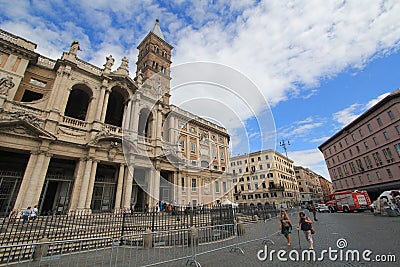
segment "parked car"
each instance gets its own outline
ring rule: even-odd
[[[330,212],[330,211],[329,207],[325,204],[319,204],[316,206],[316,210],[319,212]]]

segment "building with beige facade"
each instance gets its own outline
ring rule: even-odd
[[[323,200],[323,193],[319,178],[320,176],[313,171],[307,168],[300,166],[295,166],[294,168],[297,181],[299,189],[300,197],[300,203],[317,202]]]
[[[51,59],[35,52],[36,44],[6,31],[0,31],[0,212],[5,215],[13,209],[19,210],[28,206],[38,205],[41,212],[65,212],[79,210],[90,212],[106,212],[128,209],[133,202],[139,210],[147,205],[154,207],[160,200],[181,205],[215,203],[228,197],[230,185],[226,175],[229,164],[228,151],[230,138],[226,129],[170,104],[170,72],[172,47],[165,39],[157,20],[155,26],[138,46],[139,53],[134,77],[130,76],[128,59],[124,57],[118,67],[114,68],[115,60],[111,55],[106,58],[103,67],[96,66],[79,58],[79,41],[73,41],[68,52],[62,52],[60,59]]]
[[[283,204],[283,206],[294,206],[299,200],[299,193],[296,179],[294,175],[293,161],[287,158],[281,154],[273,150],[263,150],[247,154],[239,155],[231,157],[231,168],[233,175],[234,190],[233,188],[234,201],[240,205],[245,206],[266,206],[270,207]]]
[[[328,170],[335,191],[358,190],[366,190],[372,199],[376,199],[382,191],[400,188],[400,96],[400,89],[397,89],[347,125],[318,147],[323,154],[328,168]]]

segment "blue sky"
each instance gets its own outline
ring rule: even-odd
[[[116,58],[115,69],[124,55],[129,59],[130,75],[134,75],[138,44],[152,28],[158,17],[166,40],[175,47],[173,53],[173,65],[196,61],[211,61],[234,68],[254,83],[267,102],[259,101],[253,95],[247,96],[252,104],[257,118],[270,107],[275,122],[277,142],[283,137],[292,143],[288,148],[288,155],[296,164],[307,167],[328,178],[328,174],[322,155],[316,147],[384,96],[399,87],[400,37],[400,2],[395,0],[350,0],[346,1],[330,0],[295,0],[291,1],[277,0],[261,1],[238,0],[188,1],[182,0],[160,1],[97,0],[77,1],[29,1],[19,0],[11,5],[8,1],[0,0],[1,12],[0,25],[2,29],[32,41],[38,45],[37,52],[52,59],[60,58],[63,51],[67,51],[73,39],[79,40],[81,49],[79,57],[101,67],[105,62],[105,57],[111,54]],[[243,152],[237,141],[244,137],[232,130],[233,153]],[[253,126],[254,117],[243,115],[245,120],[249,121],[248,136],[257,136]],[[213,106],[209,111],[219,113],[218,107]],[[283,154],[279,145],[275,148]],[[186,109],[193,108],[189,104]],[[249,146],[254,150],[257,146]]]

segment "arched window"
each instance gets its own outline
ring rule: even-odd
[[[124,98],[120,92],[114,90],[110,93],[107,107],[107,111],[105,119],[105,123],[120,127],[122,126],[122,122],[124,110]]]
[[[80,85],[73,87],[70,93],[67,104],[65,110],[64,115],[70,117],[82,120],[86,120],[87,113],[90,100],[90,96],[88,92],[87,91],[89,90],[86,86]]]
[[[153,117],[151,112],[147,109],[142,109],[140,112],[139,117],[138,134],[139,136],[143,136],[149,138],[153,137],[152,136],[152,129]]]

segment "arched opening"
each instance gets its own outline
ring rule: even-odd
[[[152,136],[152,129],[153,117],[151,112],[147,109],[142,109],[140,112],[139,117],[138,134],[139,136],[143,136],[149,138],[153,137]]]
[[[64,115],[70,117],[82,120],[86,120],[87,113],[90,99],[90,94],[86,91],[90,90],[85,86],[81,85],[79,86],[74,86],[71,91],[68,100],[65,110]]]
[[[114,90],[110,93],[109,97],[106,114],[105,121],[106,124],[108,124],[120,127],[122,126],[123,115],[124,111],[124,98],[122,94],[119,92]]]

